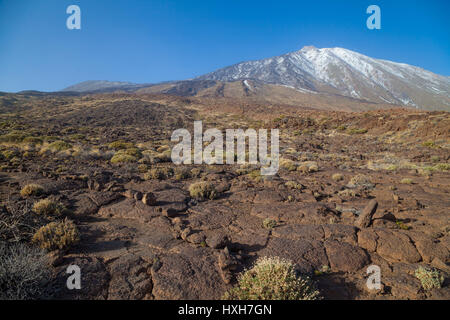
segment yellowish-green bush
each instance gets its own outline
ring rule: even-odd
[[[14,158],[19,156],[20,154],[20,152],[18,150],[14,149],[7,149],[2,152],[3,157],[8,160],[12,160]]]
[[[148,166],[145,164],[142,164],[138,165],[138,170],[140,173],[144,173],[148,171]]]
[[[332,179],[337,182],[340,181],[342,181],[344,179],[343,175],[339,173],[336,173],[332,175]]]
[[[53,142],[46,147],[46,149],[51,151],[52,152],[58,152],[67,150],[73,147],[72,146],[72,145],[64,141],[60,141],[62,140]]]
[[[415,275],[421,282],[422,286],[425,290],[429,290],[435,288],[441,288],[441,287],[444,282],[444,277],[438,270],[425,268],[423,267],[419,267],[419,268],[415,270]]]
[[[434,166],[435,169],[441,171],[450,171],[450,164],[448,163],[439,163]]]
[[[350,187],[372,187],[373,185],[369,177],[363,174],[358,174],[354,176],[353,176],[350,181],[349,184]]]
[[[191,172],[189,169],[185,168],[176,168],[174,171],[174,177],[176,180],[180,180],[189,179],[191,176]]]
[[[22,188],[20,192],[21,196],[25,198],[31,196],[38,196],[44,193],[44,189],[41,185],[37,184],[27,184]]]
[[[225,293],[222,299],[229,300],[315,300],[320,298],[319,292],[316,289],[314,284],[309,277],[299,275],[295,269],[295,265],[291,262],[277,257],[268,258],[264,257],[258,259],[255,264],[251,269],[244,272],[239,276],[237,285]]]
[[[263,180],[264,179],[262,175],[261,174],[261,170],[259,169],[255,170],[251,170],[253,171],[249,172],[248,176],[253,180],[256,182],[259,182]]]
[[[115,141],[110,143],[108,146],[109,149],[119,150],[132,148],[134,147],[133,143],[129,142],[124,142],[126,141],[118,140],[120,141]]]
[[[437,146],[436,143],[433,141],[427,141],[423,143],[422,142],[422,146],[432,148],[439,148],[438,144]]]
[[[154,180],[158,179],[159,180],[163,180],[167,179],[173,175],[173,169],[169,167],[157,167],[151,169],[146,173],[144,175],[144,179],[147,180]]]
[[[279,166],[284,169],[290,171],[295,171],[297,168],[297,166],[295,162],[289,159],[283,158],[282,157],[279,161]]]
[[[136,162],[141,155],[139,149],[135,148],[130,148],[128,149],[121,149],[114,154],[110,161],[112,164],[125,163],[129,163]]]
[[[305,173],[312,172],[317,172],[319,169],[317,162],[313,161],[306,161],[301,163],[300,163],[297,168],[297,172],[298,171]]]
[[[35,203],[34,204],[32,209],[35,213],[47,216],[58,216],[64,213],[66,209],[65,208],[61,203],[53,201],[54,200],[48,199],[42,199]]]
[[[52,222],[42,227],[33,235],[32,242],[35,243],[44,249],[51,250],[62,249],[66,249],[79,241],[79,234],[78,230],[76,226],[71,220],[66,219],[58,222]]]
[[[0,136],[0,142],[11,143],[18,143],[22,142],[25,137],[26,137],[26,133],[16,131],[12,131],[12,132]]]
[[[405,178],[401,180],[400,183],[403,184],[412,184],[413,182],[413,180],[409,178]]]
[[[39,137],[29,136],[27,138],[26,136],[23,140],[24,143],[37,144],[41,144],[43,143],[43,139]]]
[[[276,225],[277,227],[277,221],[274,220],[269,218],[267,218],[263,220],[263,227],[267,229],[271,229],[275,227]]]
[[[363,134],[367,133],[368,130],[367,129],[359,128],[351,128],[347,130],[347,133],[352,135],[355,134]]]
[[[202,182],[197,182],[190,185],[189,188],[190,195],[191,197],[199,200],[208,199],[214,199],[218,196],[218,192],[216,190],[214,186],[211,182],[201,181]]]
[[[303,185],[301,185],[301,184],[294,181],[287,181],[285,184],[285,186],[291,189],[301,190],[303,189]]]

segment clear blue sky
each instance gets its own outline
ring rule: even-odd
[[[48,91],[59,90],[75,83],[87,80],[109,80],[148,83],[191,78],[242,61],[265,58],[301,49],[304,45],[313,45],[317,47],[344,47],[374,57],[412,64],[446,76],[450,76],[450,0],[405,1],[399,0],[382,1],[378,0],[336,1],[311,0],[307,1],[221,0],[145,0],[0,0],[0,91],[13,92],[28,89]],[[82,13],[82,30],[68,30],[66,26],[66,8],[72,4],[80,5]],[[367,30],[366,25],[366,8],[373,3],[381,7],[382,30]]]

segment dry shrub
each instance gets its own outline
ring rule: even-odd
[[[79,241],[79,234],[78,230],[76,226],[71,220],[66,219],[58,222],[52,222],[40,228],[34,235],[31,242],[38,244],[41,248],[49,250],[64,249],[68,248]]]

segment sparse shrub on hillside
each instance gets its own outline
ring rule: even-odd
[[[128,149],[121,149],[114,154],[110,161],[113,164],[125,163],[129,163],[136,162],[140,156],[141,154],[138,148],[130,148]]]
[[[355,134],[363,134],[367,133],[368,130],[367,129],[359,128],[351,128],[347,130],[347,133],[352,135]]]
[[[425,290],[429,290],[435,288],[441,288],[441,287],[444,282],[444,277],[438,270],[425,268],[424,267],[420,267],[415,271],[415,275],[421,282],[422,286]]]
[[[23,140],[24,143],[37,144],[41,144],[43,143],[43,139],[39,137],[29,136],[27,138],[26,136]]]
[[[405,178],[401,180],[400,183],[403,184],[412,184],[413,182],[413,180],[409,178]]]
[[[23,140],[26,136],[26,134],[22,132],[13,131],[1,136],[0,137],[0,142],[7,143],[19,143],[23,141]]]
[[[303,172],[304,173],[317,172],[319,169],[317,162],[313,161],[307,161],[300,163],[297,168],[297,171]]]
[[[144,173],[148,171],[149,168],[148,167],[146,164],[139,164],[137,168],[140,173]]]
[[[110,143],[108,146],[109,149],[119,150],[132,148],[134,147],[133,143],[129,142],[126,142],[121,140],[119,141],[115,141]]]
[[[79,233],[77,228],[75,224],[71,221],[66,218],[65,220],[57,222],[52,222],[40,228],[34,235],[31,242],[35,243],[44,249],[51,250],[62,249],[66,249],[79,241]]]
[[[303,185],[301,185],[301,184],[294,181],[287,181],[285,184],[285,186],[291,189],[301,190],[303,189]]]
[[[46,149],[51,151],[52,152],[58,152],[67,150],[73,147],[72,146],[72,145],[64,141],[57,141],[53,142],[46,147]]]
[[[7,160],[11,160],[19,156],[20,156],[20,152],[18,150],[14,149],[7,149],[9,150],[4,150],[2,153],[3,157]]]
[[[263,227],[267,229],[271,229],[275,227],[276,225],[277,227],[277,222],[274,220],[269,218],[265,218],[267,219],[264,219],[262,225],[263,223]]]
[[[34,196],[38,196],[43,194],[44,193],[44,189],[41,185],[37,184],[27,184],[22,188],[20,192],[21,196],[25,198],[27,197]]]
[[[300,276],[295,269],[295,265],[289,261],[276,257],[270,258],[264,257],[258,259],[255,264],[251,269],[244,272],[239,276],[237,285],[224,294],[223,299],[228,300],[314,300],[320,298],[319,294],[310,278],[306,276]]]
[[[214,186],[211,182],[201,181],[202,182],[197,182],[190,185],[189,188],[190,195],[191,197],[199,200],[210,199],[210,200],[215,199],[218,195],[217,191],[216,191]]]
[[[439,163],[434,166],[435,169],[439,171],[450,171],[450,164],[448,163]]]
[[[339,173],[336,173],[332,175],[332,179],[337,182],[342,181],[344,179],[343,175]]]
[[[367,176],[363,174],[358,174],[354,176],[353,176],[347,186],[351,188],[373,188],[374,186],[371,182],[370,178]]]
[[[66,210],[64,206],[60,203],[54,201],[50,199],[43,199],[36,202],[33,206],[33,211],[38,214],[48,216],[58,216],[62,215],[65,211]]]
[[[176,168],[174,171],[174,177],[176,180],[180,180],[189,179],[191,176],[191,172],[188,168],[184,168],[180,167],[181,168]]]
[[[156,161],[157,162],[162,162],[160,163],[166,162],[170,162],[171,160],[171,150],[166,150],[166,151],[159,153],[154,156],[154,158]]]
[[[433,141],[425,141],[427,142],[423,142],[422,145],[422,146],[432,148],[441,148]]]
[[[297,168],[297,166],[294,161],[285,158],[281,158],[279,161],[279,165],[281,169],[282,168],[289,171],[295,171]]]
[[[25,300],[41,298],[46,284],[50,280],[49,263],[45,251],[39,248],[31,247],[21,243],[10,244],[4,243],[0,243],[0,300]]]
[[[173,169],[169,167],[157,167],[151,169],[143,175],[145,180],[150,180],[154,179],[163,180],[170,178],[173,174]]]
[[[257,169],[258,170],[254,170],[250,172],[249,172],[248,176],[253,180],[256,182],[259,182],[263,180],[264,179],[262,175],[261,174],[261,170]]]

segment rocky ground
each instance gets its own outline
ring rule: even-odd
[[[79,241],[71,246],[47,253],[52,263],[51,299],[220,299],[226,290],[235,285],[237,275],[261,256],[276,256],[292,260],[301,272],[311,275],[325,299],[450,299],[450,291],[448,283],[450,239],[449,208],[450,115],[445,112],[414,112],[401,109],[352,113],[271,107],[271,113],[260,113],[261,106],[226,104],[214,109],[198,100],[157,95],[104,94],[75,97],[21,97],[3,106],[0,114],[1,148],[0,196],[2,201],[0,239],[4,243],[18,241],[37,245],[32,240],[33,235],[42,225],[67,218],[74,221],[79,233]],[[280,168],[277,175],[270,177],[261,176],[257,167],[233,165],[195,165],[178,167],[170,162],[170,134],[176,128],[191,128],[194,120],[203,120],[204,128],[280,128]],[[424,289],[414,272],[421,266],[438,270],[446,279],[440,288]],[[81,267],[83,289],[70,291],[65,286],[67,267],[71,263]],[[66,208],[56,216],[36,213],[32,205],[42,199],[48,199]],[[382,289],[377,290],[366,289],[367,267],[374,264],[381,268]],[[189,187],[200,180],[213,187],[217,196],[213,199],[201,199],[189,192]],[[29,184],[41,185],[42,193],[25,195],[20,191]]]

